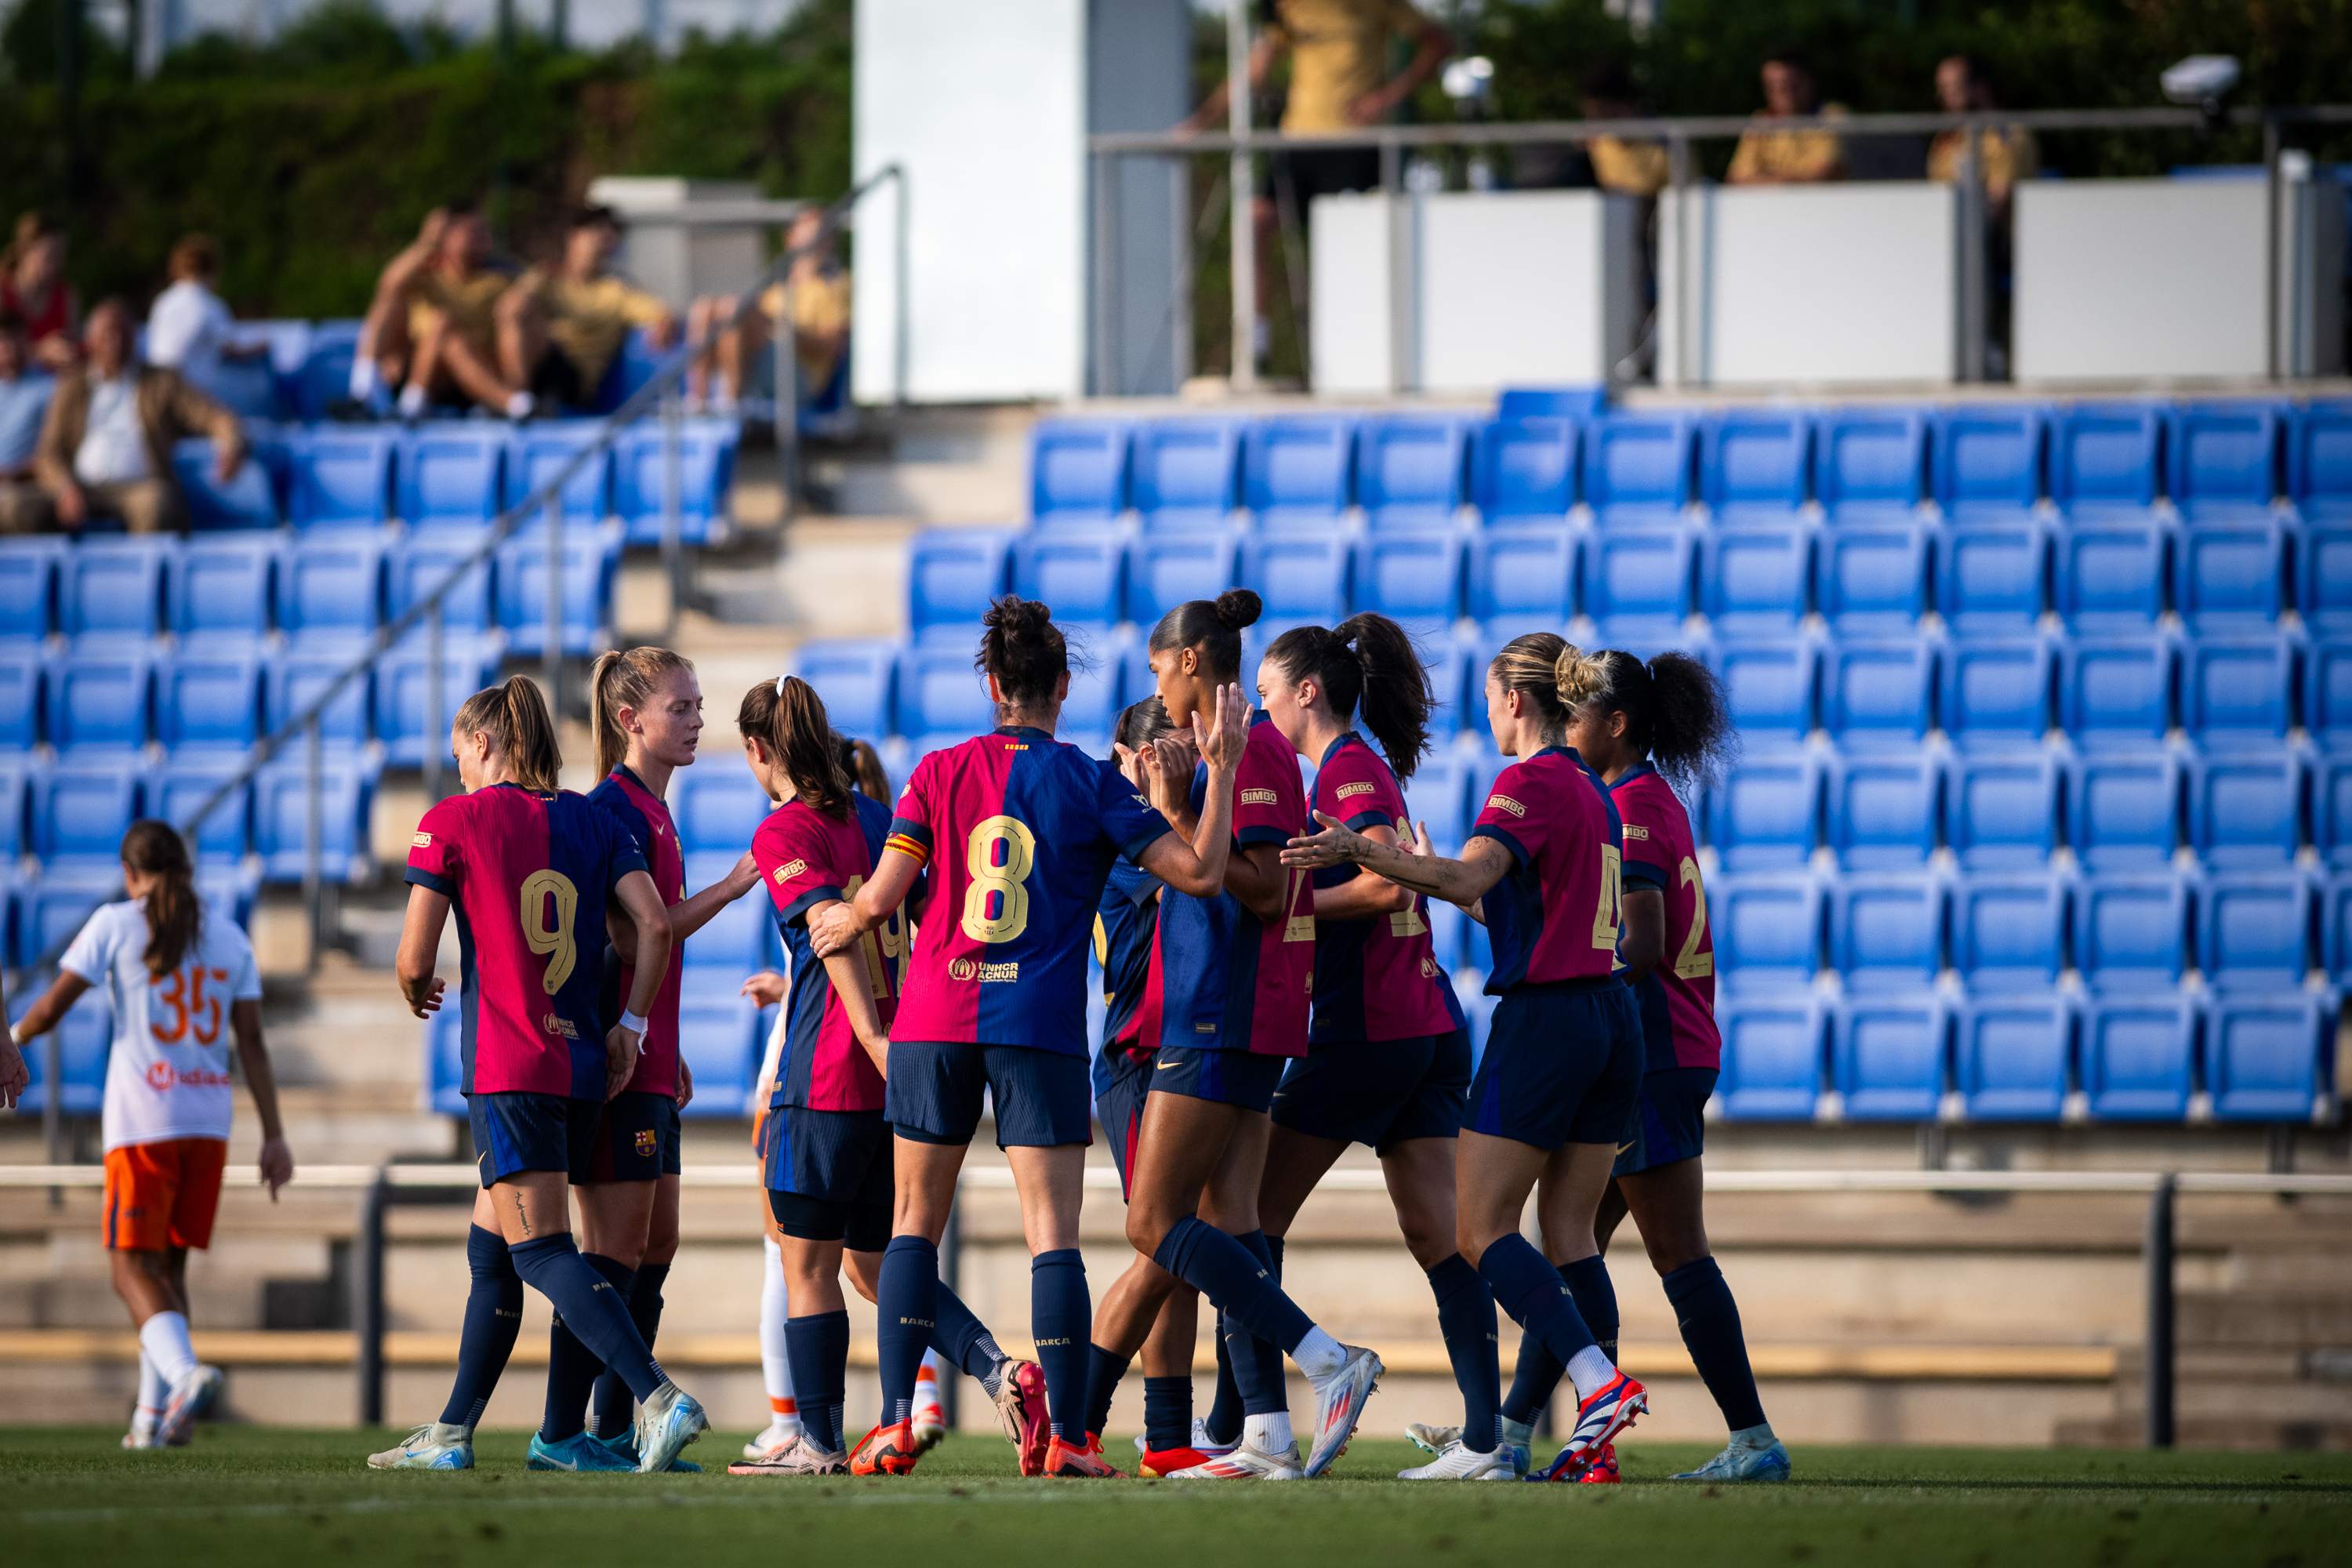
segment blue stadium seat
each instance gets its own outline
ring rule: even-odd
[[[187,649],[159,662],[155,674],[157,741],[176,754],[187,750],[244,752],[251,749],[258,738],[261,679],[261,662],[249,647],[242,652],[233,648]]]
[[[322,340],[314,337],[289,389],[296,412],[302,421],[312,424],[326,418],[330,408],[349,397],[351,374],[355,358],[355,339],[336,338]]]
[[[68,548],[63,539],[42,535],[38,537],[0,539],[0,646],[35,643],[47,637],[56,624],[56,584],[60,562]]]
[[[1816,439],[1815,480],[1821,504],[1830,522],[1908,522],[1926,495],[1928,421],[1923,410],[1895,408],[1856,408],[1832,412],[1821,418]]]
[[[1809,752],[1747,753],[1706,796],[1704,816],[1707,838],[1726,872],[1801,869],[1820,837],[1822,765]]]
[[[2338,638],[2313,643],[2305,648],[2302,677],[2302,715],[2304,725],[2315,743],[2330,750],[2352,745],[2352,639]]]
[[[1708,892],[1718,980],[1727,988],[1748,990],[1800,989],[1809,986],[1818,965],[1822,903],[1821,887],[1811,877],[1802,874],[1719,877]]]
[[[1103,523],[1119,515],[1127,507],[1130,428],[1123,419],[1045,419],[1034,426],[1031,437],[1030,517],[1039,523]]]
[[[104,868],[118,862],[121,837],[140,811],[140,772],[135,759],[76,757],[34,772],[29,777],[31,849],[43,863],[80,862]]]
[[[57,1037],[60,1069],[56,1105],[60,1115],[88,1118],[101,1114],[107,1063],[110,1049],[112,1019],[105,991],[100,989],[83,994],[58,1026]],[[16,1116],[37,1119],[48,1110],[51,1087],[46,1078],[49,1056],[47,1042],[37,1042],[23,1052],[33,1080],[16,1100]],[[61,940],[68,940],[80,922],[79,918],[61,933]],[[81,912],[83,917],[105,899],[99,895]],[[83,890],[86,895],[97,894],[95,888]],[[44,889],[62,895],[65,889]]]
[[[120,648],[126,640],[142,643],[157,632],[166,575],[180,550],[180,542],[172,537],[98,537],[79,542],[59,562],[58,590],[59,629],[68,637],[106,645],[110,652]]]
[[[2210,986],[2221,990],[2281,992],[2299,989],[2311,965],[2311,943],[2316,922],[2316,888],[2302,872],[2219,874],[2201,884],[2194,925],[2199,966]]]
[[[2336,1028],[2335,1008],[2314,995],[2280,994],[2262,997],[2221,996],[2210,999],[2205,1008],[2205,1073],[2214,1117],[2222,1121],[2307,1121],[2332,1087],[2329,1044]]]
[[[1125,676],[1131,639],[1128,632],[1105,629],[1090,637],[1081,635],[1071,643],[1070,687],[1060,714],[1057,737],[1095,755],[1107,755],[1109,739],[1125,701],[1132,700]]]
[[[1693,499],[1696,428],[1685,415],[1617,413],[1595,421],[1585,429],[1582,461],[1583,496],[1601,526],[1674,521]]]
[[[1916,526],[1887,527],[1849,526],[1823,531],[1813,554],[1813,602],[1825,619],[1842,633],[1884,633],[1910,630],[1927,607],[1928,534]]]
[[[1469,500],[1485,522],[1526,521],[1556,522],[1565,518],[1576,500],[1580,428],[1567,418],[1505,417],[1485,423],[1471,431],[1469,457]]]
[[[730,419],[700,418],[681,421],[678,438],[679,537],[683,543],[703,545],[730,517],[731,489],[741,426]],[[630,544],[660,543],[667,527],[667,439],[659,424],[633,426],[615,442],[614,508]]]
[[[376,667],[372,695],[372,729],[385,749],[385,762],[395,767],[419,766],[429,751],[439,754],[446,746],[459,707],[474,693],[495,683],[505,640],[499,634],[445,634],[438,702],[428,701],[431,692],[425,632],[420,628],[408,634]]]
[[[623,541],[618,524],[565,527],[562,539],[561,637],[564,653],[584,658],[612,645],[609,622]],[[548,553],[544,528],[526,528],[508,539],[496,552],[492,581],[499,626],[509,636],[511,654],[536,658],[545,647]]]
[[[2028,631],[2042,614],[2049,589],[2050,544],[2047,533],[2035,522],[1963,524],[1938,531],[1935,536],[1935,606],[1949,626],[1961,633]]]
[[[2153,749],[2145,752],[2095,752],[2076,755],[2069,764],[2066,812],[2067,837],[2077,858],[2091,868],[2105,870],[2150,870],[2169,864],[2182,838],[2182,768],[2176,754]]]
[[[1710,662],[1724,689],[1729,711],[1747,745],[1753,750],[1768,744],[1792,744],[1803,740],[1814,725],[1816,685],[1821,657],[1817,645],[1804,639],[1725,641],[1714,647]]]
[[[2284,866],[2294,859],[2301,841],[2306,769],[2305,757],[2291,749],[2231,747],[2207,751],[2192,757],[2187,768],[2188,838],[2190,847],[2208,866],[2248,869]]]
[[[1608,388],[1598,384],[1559,386],[1502,387],[1496,398],[1497,416],[1507,420],[1535,417],[1576,419],[1594,417],[1606,410],[1609,400]]]
[[[769,799],[742,767],[682,770],[674,775],[669,802],[682,852],[689,856],[706,854],[724,857],[730,866],[750,845],[753,835],[773,808]],[[701,887],[704,881],[690,881],[689,886]]]
[[[697,1093],[682,1113],[688,1118],[742,1118],[757,1073],[763,1039],[759,1030],[760,1008],[751,998],[739,995],[701,994],[690,1000],[681,997],[680,1016],[681,1058],[695,1078]]]
[[[2167,492],[2177,510],[2191,523],[2267,517],[2280,490],[2281,414],[2279,407],[2251,399],[2232,402],[2176,405],[2168,411],[2166,434]]]
[[[840,733],[877,741],[896,731],[893,709],[897,649],[889,644],[874,640],[813,641],[802,645],[795,654],[793,668],[815,689],[825,704],[831,724]]]
[[[2074,964],[2087,984],[2100,992],[2162,991],[2177,987],[2185,970],[2191,882],[2185,877],[2168,872],[2145,874],[2093,875],[2075,890],[2072,914],[2072,949]]]
[[[2021,752],[1957,755],[1951,762],[1946,787],[1944,839],[1962,867],[1975,871],[2044,866],[2055,848],[2061,815],[2061,772],[2056,757],[2036,749]]]
[[[377,629],[383,617],[384,545],[374,538],[353,536],[300,538],[286,551],[276,577],[276,616],[279,626],[297,639],[354,638]]]
[[[1239,552],[1237,536],[1222,528],[1197,531],[1146,530],[1129,542],[1127,560],[1125,618],[1148,630],[1178,604],[1197,599],[1212,599],[1236,582]]]
[[[42,656],[32,648],[0,648],[0,749],[20,754],[30,750],[41,737],[40,717],[45,668]]]
[[[1265,525],[1327,524],[1338,519],[1350,503],[1349,484],[1357,428],[1354,418],[1341,416],[1306,416],[1254,422],[1244,433],[1242,453],[1242,505]]]
[[[440,529],[408,532],[385,557],[385,602],[388,619],[401,616],[436,589],[480,545],[481,533],[476,530]],[[492,586],[492,561],[487,560],[467,571],[439,603],[446,635],[487,634],[495,627],[496,613]]]
[[[1837,1005],[1831,1026],[1831,1081],[1841,1096],[1843,1115],[1850,1120],[1929,1120],[1936,1116],[1946,1082],[1950,1022],[1945,1004],[1930,994],[1895,998],[1846,998]]]
[[[437,421],[411,429],[401,440],[395,451],[395,514],[413,528],[439,525],[479,527],[494,520],[503,510],[504,472],[509,443],[505,427],[471,421]]]
[[[2050,497],[2061,511],[2076,521],[2120,513],[2136,520],[2154,505],[2158,486],[2162,423],[2158,409],[2152,405],[2105,403],[2080,405],[2063,410],[2054,421],[2050,440]]]
[[[348,527],[376,530],[391,520],[390,497],[394,458],[400,437],[395,430],[355,426],[323,426],[289,437],[289,514],[297,528]]]
[[[2338,872],[2327,877],[2321,886],[2321,963],[2332,982],[2339,990],[2352,984],[2352,873]]]
[[[2166,606],[2175,529],[2151,521],[2116,519],[2060,529],[2053,542],[2053,608],[2076,633],[2130,632],[2151,626]]]
[[[1117,529],[1066,521],[1050,529],[1038,529],[1016,537],[1012,548],[1012,576],[1014,594],[1049,605],[1058,624],[1102,627],[1116,624],[1123,614],[1126,536]]]
[[[1475,815],[1469,809],[1470,773],[1458,752],[1440,751],[1423,759],[1404,785],[1407,810],[1415,820],[1426,823],[1433,844],[1445,853],[1447,845],[1457,850],[1465,838],[1468,824]]]
[[[23,752],[0,750],[0,895],[5,895],[7,879],[5,870],[26,854],[28,838],[28,763]],[[5,929],[5,912],[0,910],[0,963],[7,963],[8,938]]]
[[[184,642],[219,642],[249,647],[268,631],[280,542],[277,537],[217,537],[191,539],[171,562],[166,590],[168,628]]]
[[[1239,505],[1241,437],[1240,426],[1222,419],[1180,418],[1146,422],[1135,430],[1132,445],[1131,500],[1146,530],[1221,528]]]
[[[2192,739],[2208,742],[2222,738],[2233,742],[2283,739],[2289,726],[2295,649],[2292,640],[2275,636],[2221,638],[2210,637],[2188,643],[2183,649],[2180,683],[2182,724]]]
[[[1803,413],[1741,409],[1710,417],[1701,426],[1698,455],[1700,496],[1717,521],[1789,519],[1804,506],[1811,490],[1815,428],[1811,416]]]
[[[268,361],[222,359],[204,374],[188,373],[184,378],[244,421],[269,421],[278,418],[282,412],[276,378]]]
[[[1962,877],[1951,889],[1951,959],[1963,984],[1972,993],[2047,992],[2056,984],[2063,964],[2069,886],[2065,878],[2040,871]]]
[[[2059,661],[2059,723],[2078,747],[2145,749],[2163,740],[2170,723],[2178,651],[2169,638],[2142,636],[2131,637],[2078,638],[2062,646]]]
[[[1811,597],[1816,544],[1813,529],[1801,525],[1759,524],[1721,524],[1703,530],[1699,539],[1697,608],[1717,632],[1738,635],[1794,633],[1808,610]]]
[[[2015,522],[2028,518],[2045,491],[2044,472],[2048,444],[2049,416],[2041,407],[1986,405],[1937,410],[1932,417],[1934,444],[1931,466],[1934,496],[1948,521]]]
[[[534,422],[511,437],[503,468],[503,500],[508,510],[526,503],[596,440],[601,426],[593,420]],[[565,480],[561,495],[561,509],[567,523],[598,524],[614,515],[614,459],[611,448],[600,449]]]
[[[638,326],[628,331],[586,405],[586,411],[602,416],[615,412],[656,376],[668,353],[654,348],[648,330]],[[759,369],[770,369],[764,359]],[[803,416],[813,411],[803,405]]]
[[[305,748],[295,744],[265,767],[256,780],[254,818],[256,852],[260,856],[265,881],[280,884],[300,882],[304,876],[310,795]],[[321,757],[320,800],[321,877],[327,882],[352,880],[369,861],[368,818],[377,775],[365,758],[328,749]]]
[[[322,695],[331,682],[356,658],[359,650],[347,645],[325,644],[309,647],[297,646],[274,656],[264,665],[264,731],[273,733],[293,720]],[[335,696],[320,716],[320,741],[331,749],[351,750],[365,742],[368,738],[372,672],[363,670]],[[290,750],[299,752],[299,737]]]
[[[2320,752],[2313,761],[2310,794],[2313,844],[2320,858],[2329,865],[2352,868],[2352,752],[2332,751]]]
[[[2192,527],[2180,531],[2177,539],[2176,605],[2186,623],[2196,631],[2262,630],[2274,626],[2285,604],[2289,538],[2283,527],[2263,518]]]
[[[1722,1037],[1722,1059],[1714,1098],[1727,1121],[1810,1121],[1814,1115],[1822,1083],[1824,1054],[1824,1018],[1819,1003],[1808,994],[1797,993],[1780,996],[1727,996],[1718,1004],[1717,1019]]]
[[[1582,613],[1593,620],[1605,644],[1631,637],[1671,637],[1691,614],[1695,599],[1693,532],[1684,526],[1664,524],[1635,530],[1595,531],[1585,538],[1580,559],[1580,597]]]
[[[1961,639],[1945,647],[1939,663],[1938,721],[1956,744],[1967,749],[2017,749],[2037,745],[2050,727],[2053,658],[2050,645],[2041,638],[2020,637],[1998,640]]]
[[[2081,1073],[2089,1112],[2095,1121],[2179,1121],[2186,1115],[2192,1086],[2198,1021],[2196,1004],[2179,994],[2093,1000],[2084,1010],[2082,1026]]]
[[[1579,534],[1561,523],[1519,522],[1485,528],[1471,537],[1468,546],[1467,589],[1469,614],[1491,633],[1512,635],[1529,626],[1560,626],[1574,614]]]
[[[174,755],[148,773],[143,783],[142,812],[185,830],[188,821],[235,775],[247,758]],[[236,862],[250,850],[252,787],[248,782],[233,791],[226,801],[207,815],[196,831],[193,844],[200,862]]]
[[[1360,608],[1377,612],[1402,623],[1449,626],[1463,609],[1464,547],[1461,534],[1450,529],[1413,529],[1393,526],[1367,536],[1358,546],[1355,567],[1354,604]]]
[[[2352,402],[2319,402],[2288,411],[2285,436],[2285,472],[2288,498],[2305,519],[2342,521],[2352,516]]]
[[[2063,1112],[2076,1025],[2074,1007],[2066,997],[2053,995],[1996,995],[1968,998],[1954,1009],[1954,1076],[1967,1119],[1972,1121],[2056,1121]]]
[[[1883,873],[1843,876],[1832,884],[1829,903],[1829,957],[1831,966],[1841,973],[1848,991],[1885,993],[1932,987],[1942,966],[1947,890],[1941,879],[1927,875]]]
[[[945,638],[964,643],[977,638],[980,620],[991,603],[1007,591],[1011,574],[1010,555],[1013,535],[1003,530],[937,527],[920,531],[909,542],[907,561],[909,630],[919,639]]]
[[[61,751],[128,751],[146,745],[152,731],[152,662],[142,644],[131,644],[126,652],[79,651],[55,661],[47,667],[43,705],[47,732],[51,744]]]
[[[950,741],[990,731],[996,721],[982,678],[973,669],[971,654],[961,649],[917,647],[907,649],[898,661],[896,724],[900,733],[918,738],[950,737]]]
[[[1354,490],[1357,502],[1373,529],[1450,525],[1465,500],[1468,427],[1459,418],[1438,416],[1393,415],[1365,421],[1359,428],[1354,457]]]
[[[469,1111],[463,1091],[463,1016],[461,1008],[445,1007],[425,1021],[423,1028],[426,1063],[425,1077],[425,1109],[437,1115],[464,1118]]]
[[[1924,865],[1935,850],[1945,768],[1933,752],[1837,755],[1827,767],[1825,821],[1827,844],[1844,867],[1855,869],[1912,868]]]
[[[743,975],[771,964],[774,906],[770,899],[746,897],[727,906],[686,945],[682,961],[685,994],[737,995]],[[756,788],[744,789],[726,781],[712,780],[698,801],[697,831],[690,840],[681,822],[680,837],[691,843],[685,869],[686,886],[698,889],[723,879],[767,813],[769,804]],[[740,784],[750,782],[738,772]]]
[[[219,478],[212,442],[207,438],[184,438],[173,445],[171,465],[188,514],[189,526],[195,531],[274,528],[283,521],[267,463],[257,454],[251,454],[226,481]]]
[[[1263,601],[1262,623],[1270,629],[1305,622],[1332,626],[1346,616],[1349,601],[1349,551],[1347,540],[1331,533],[1258,533],[1244,538],[1241,553],[1242,581],[1259,594]]]
[[[1918,743],[1929,728],[1936,659],[1934,647],[1916,640],[1847,641],[1832,645],[1822,655],[1821,680],[1822,725],[1840,745],[1849,749],[1907,748]]]

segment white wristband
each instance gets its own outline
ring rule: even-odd
[[[647,1021],[644,1016],[625,1010],[618,1022],[618,1026],[642,1036],[647,1032]]]

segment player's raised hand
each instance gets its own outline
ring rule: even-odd
[[[1315,835],[1292,838],[1280,854],[1282,865],[1295,868],[1318,868],[1360,860],[1372,842],[1335,818],[1318,810],[1313,813],[1314,819],[1324,830]]]
[[[1202,753],[1213,769],[1230,771],[1236,767],[1248,742],[1250,704],[1237,683],[1219,686],[1214,696],[1211,726],[1202,740]]]
[[[846,900],[841,900],[812,912],[807,916],[807,926],[814,955],[821,959],[847,949],[859,936],[854,913]]]
[[[268,1138],[260,1148],[257,1163],[260,1179],[267,1188],[273,1202],[277,1201],[278,1191],[292,1180],[295,1168],[289,1147],[282,1137]]]
[[[605,1036],[607,1058],[605,1100],[610,1101],[620,1093],[633,1076],[642,1050],[642,1036],[636,1031],[616,1024]]]
[[[1172,821],[1187,811],[1195,754],[1183,739],[1171,736],[1157,739],[1141,752],[1147,793],[1152,806]]]

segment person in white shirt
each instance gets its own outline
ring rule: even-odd
[[[61,958],[58,976],[19,1023],[26,1040],[55,1028],[87,991],[104,986],[114,1026],[103,1097],[104,1243],[112,1255],[112,1282],[137,1328],[142,1353],[139,1402],[124,1447],[178,1446],[220,1388],[221,1372],[197,1362],[189,1333],[185,1252],[207,1247],[216,1210],[232,1119],[231,1042],[262,1122],[259,1175],[273,1198],[294,1173],[260,1026],[258,970],[246,933],[196,894],[187,847],[170,824],[142,819],[129,828],[121,846],[127,901],[106,905],[93,914]]]
[[[265,358],[269,351],[266,343],[242,343],[236,340],[234,317],[214,289],[219,264],[217,247],[208,236],[194,234],[184,237],[173,247],[167,266],[171,282],[153,300],[147,324],[145,357],[148,363],[178,371],[191,384],[209,393],[215,389],[222,364]]]
[[[14,1110],[30,1083],[30,1073],[13,1036],[8,1023],[5,994],[0,994],[0,1110]]]

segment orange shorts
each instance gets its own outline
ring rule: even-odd
[[[208,1246],[221,1190],[227,1145],[225,1140],[193,1136],[118,1147],[104,1155],[104,1246],[116,1250],[161,1251],[169,1248],[203,1248]]]

